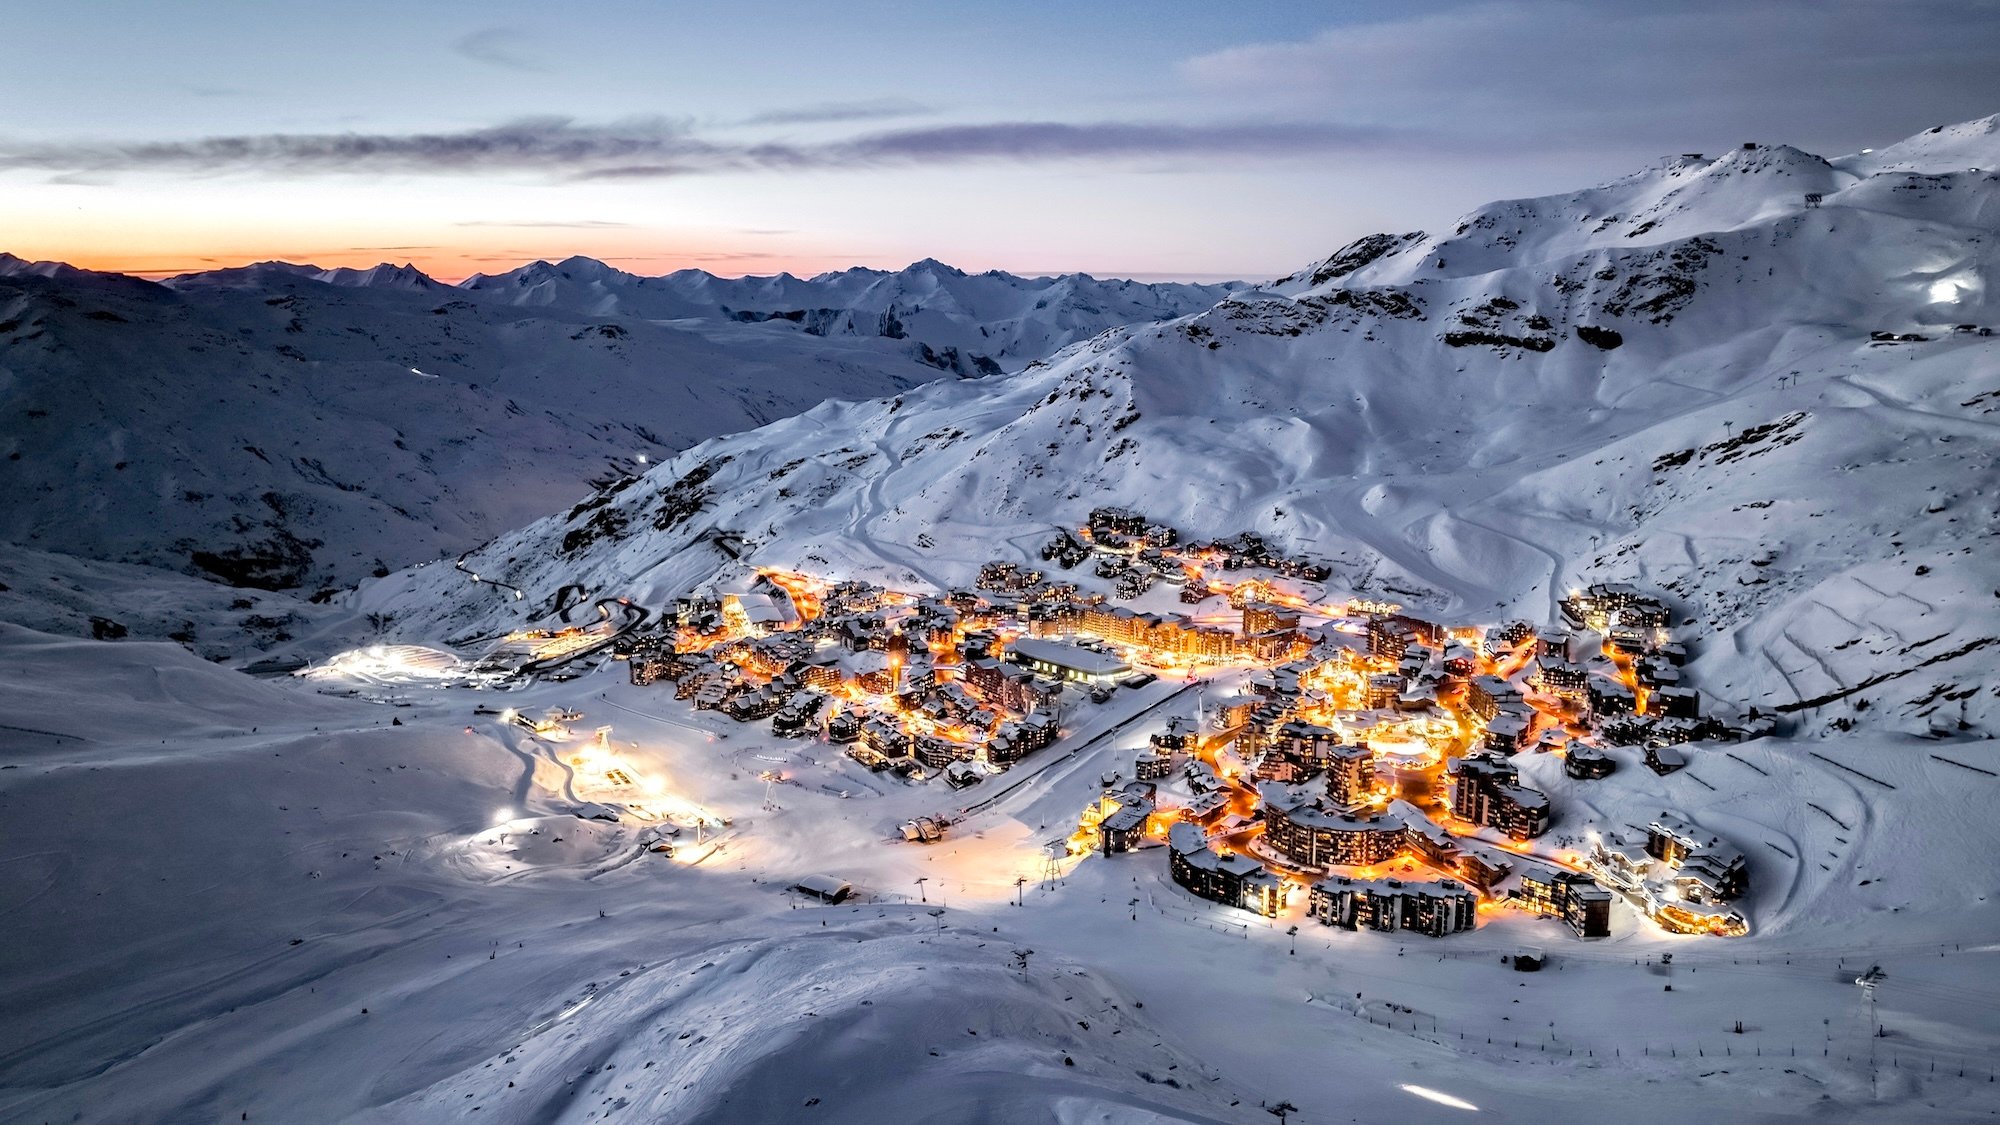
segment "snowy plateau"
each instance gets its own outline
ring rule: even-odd
[[[545,1122],[1974,1121],[2000,1111],[2000,297],[2000,115],[1832,160],[1777,143],[1666,159],[1597,188],[1483,206],[1444,231],[1371,235],[1281,280],[1225,287],[965,274],[937,263],[809,278],[636,277],[582,258],[447,285],[395,266],[360,272],[274,264],[152,282],[0,258],[0,971],[0,1120],[28,1122]],[[1454,929],[1326,923],[1340,880],[1486,886]],[[1272,716],[1365,741],[1374,786],[1337,811],[1292,804],[1300,782],[1331,795],[1342,749],[1294,761]],[[1548,814],[1517,832],[1437,790],[1478,758],[1508,774],[1491,801]],[[1674,683],[1699,693],[1683,737],[1632,736],[1617,699],[1668,699]],[[1282,824],[1394,842],[1364,862],[1302,863]],[[1608,901],[1606,937],[1536,899],[1536,870]],[[1543,739],[1508,757],[1467,754],[1513,716]],[[1216,903],[1190,886],[1229,873],[1272,892]],[[1688,852],[1731,858],[1746,885],[1719,893]],[[953,755],[982,714],[1007,732]]]

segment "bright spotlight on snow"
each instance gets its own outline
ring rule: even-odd
[[[1939,280],[1931,284],[1928,293],[1931,303],[1953,303],[1959,298],[1960,288],[1956,282],[1949,280]]]
[[[497,827],[506,824],[514,819],[513,809],[505,808],[495,811],[493,824]]]
[[[648,463],[648,457],[644,454],[640,454],[635,458],[639,464],[644,464]]]
[[[1410,1084],[1402,1084],[1398,1087],[1406,1092],[1429,1101],[1449,1107],[1469,1111],[1478,1111],[1479,1107],[1465,1100],[1424,1087]]]

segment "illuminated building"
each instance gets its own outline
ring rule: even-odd
[[[827,723],[826,732],[829,741],[838,744],[852,743],[860,738],[863,730],[864,717],[858,712],[851,710],[844,710],[830,717]]]
[[[1262,788],[1265,823],[1264,845],[1301,867],[1322,868],[1337,865],[1359,866],[1381,863],[1393,858],[1405,848],[1404,824],[1394,817],[1358,818],[1323,810],[1309,796],[1268,786]]]
[[[965,686],[983,699],[1013,712],[1026,713],[1042,708],[1053,706],[1060,693],[1056,687],[1039,684],[1032,673],[1025,667],[1004,664],[989,657],[981,657],[968,662],[965,668]]]
[[[930,770],[942,770],[955,761],[972,756],[972,747],[937,736],[925,734],[914,738],[913,753],[918,762]]]
[[[1572,639],[1568,631],[1558,628],[1545,628],[1535,631],[1535,653],[1538,658],[1547,658],[1552,657],[1559,661],[1568,661],[1571,656]]]
[[[1005,768],[1036,750],[1046,747],[1054,741],[1059,730],[1055,715],[1043,713],[1003,722],[984,748],[984,756],[989,765]]]
[[[1324,762],[1326,773],[1325,786],[1328,799],[1337,809],[1350,810],[1361,808],[1370,801],[1375,787],[1374,756],[1365,744],[1345,744],[1334,742],[1318,760]]]
[[[1532,623],[1524,620],[1513,620],[1495,627],[1486,633],[1484,641],[1484,650],[1487,656],[1495,659],[1510,654],[1531,637],[1536,636],[1536,630]]]
[[[1289,632],[1298,628],[1301,616],[1296,612],[1261,601],[1250,601],[1242,607],[1241,622],[1243,635],[1250,636],[1273,633]]]
[[[1422,645],[1435,649],[1442,648],[1448,637],[1447,631],[1439,624],[1401,614],[1370,615],[1367,625],[1370,655],[1400,661],[1411,645]]]
[[[1655,743],[1647,746],[1644,755],[1644,763],[1658,775],[1665,776],[1686,767],[1687,763],[1686,756],[1672,747],[1663,743]]]
[[[1521,697],[1518,688],[1501,677],[1489,675],[1474,676],[1467,686],[1466,705],[1468,710],[1483,719],[1490,720],[1498,713],[1502,704],[1509,701],[1518,701]]]
[[[913,737],[900,723],[884,715],[873,715],[862,723],[861,744],[883,758],[892,761],[907,758],[913,750]]]
[[[1368,709],[1389,709],[1394,707],[1407,686],[1403,676],[1393,673],[1377,673],[1369,676],[1365,682],[1364,707]]]
[[[1637,707],[1637,698],[1632,688],[1619,681],[1603,677],[1592,677],[1588,684],[1586,697],[1589,713],[1593,721],[1602,721],[1610,717],[1633,714]]]
[[[1511,712],[1501,712],[1488,721],[1483,736],[1483,744],[1486,749],[1495,753],[1512,755],[1519,752],[1525,747],[1532,721],[1522,716]]]
[[[1013,661],[1038,673],[1062,680],[1089,682],[1104,682],[1130,671],[1130,665],[1113,655],[1063,643],[1033,638],[1017,638],[1010,647],[1009,656]]]
[[[1616,769],[1614,760],[1597,748],[1578,744],[1573,742],[1567,750],[1564,761],[1565,774],[1571,778],[1583,780],[1600,779],[1609,775]]]
[[[1395,879],[1369,880],[1340,877],[1315,883],[1311,890],[1308,913],[1324,924],[1350,930],[1367,929],[1383,932],[1411,931],[1437,937],[1476,928],[1478,895],[1456,881],[1410,882]]]
[[[1137,754],[1134,765],[1134,775],[1137,780],[1146,781],[1162,779],[1170,776],[1172,769],[1172,760],[1171,755],[1152,750],[1145,750]]]
[[[1550,825],[1550,812],[1546,795],[1519,785],[1517,769],[1503,758],[1489,752],[1452,760],[1447,767],[1452,783],[1451,807],[1458,817],[1479,826],[1492,826],[1516,839],[1529,839],[1545,833]]]
[[[1541,691],[1570,700],[1582,700],[1586,694],[1588,674],[1584,666],[1570,662],[1565,656],[1550,653],[1537,658],[1532,667],[1530,682]]]
[[[1102,853],[1108,855],[1131,851],[1141,844],[1146,836],[1149,820],[1154,811],[1153,801],[1145,797],[1128,795],[1121,798],[1116,810],[1103,818],[1098,824],[1099,846]]]
[[[1669,718],[1694,719],[1699,716],[1699,692],[1692,688],[1673,686],[1663,688],[1648,695],[1649,712],[1656,712]]]
[[[1144,536],[1148,528],[1147,517],[1137,512],[1116,506],[1104,506],[1091,510],[1086,527],[1094,534],[1108,533],[1136,537]]]
[[[1185,716],[1176,716],[1169,719],[1165,730],[1150,735],[1149,742],[1154,749],[1168,754],[1195,750],[1201,735],[1193,718]]]
[[[1268,916],[1275,916],[1284,903],[1284,882],[1252,858],[1237,854],[1225,854],[1210,850],[1201,828],[1182,820],[1169,829],[1169,854],[1170,874],[1175,882],[1199,897]]]
[[[1620,626],[1649,630],[1663,629],[1668,625],[1670,613],[1664,603],[1629,583],[1598,583],[1571,594],[1560,602],[1559,607],[1564,617],[1577,627],[1603,633]]]
[[[1592,939],[1610,936],[1609,917],[1612,895],[1585,874],[1563,870],[1546,864],[1529,862],[1522,870],[1519,887],[1508,895],[1509,904],[1536,914],[1561,918],[1580,938]]]
[[[1664,813],[1648,825],[1646,851],[1676,870],[1688,898],[1695,902],[1724,901],[1738,897],[1747,889],[1747,859],[1741,852],[1726,845],[1715,834],[1707,833],[1681,818]]]
[[[808,733],[826,701],[826,696],[811,692],[801,691],[792,695],[773,718],[773,733],[786,737]]]

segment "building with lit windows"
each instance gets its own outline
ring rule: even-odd
[[[1284,882],[1251,857],[1238,854],[1223,854],[1209,848],[1204,834],[1198,826],[1182,820],[1169,829],[1168,843],[1170,874],[1175,882],[1199,897],[1267,916],[1276,916],[1285,899]]]
[[[1494,827],[1516,839],[1529,839],[1545,833],[1552,822],[1547,795],[1520,785],[1516,768],[1499,755],[1483,753],[1452,760],[1446,768],[1452,782],[1451,807],[1458,817],[1476,825]]]
[[[1439,937],[1476,928],[1478,895],[1456,881],[1416,882],[1393,879],[1372,880],[1338,877],[1313,884],[1307,912],[1323,924],[1350,930],[1366,929],[1390,933],[1408,931]]]

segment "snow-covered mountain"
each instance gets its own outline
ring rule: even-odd
[[[672,327],[637,318],[481,302],[406,267],[323,271],[276,262],[181,279],[170,285],[6,257],[0,268],[0,490],[0,540],[89,558],[164,567],[244,585],[309,588],[350,583],[373,572],[458,552],[698,441],[789,415],[831,396],[861,398],[894,392],[942,375],[886,341],[809,339],[794,333]]]
[[[461,284],[466,291],[517,305],[564,308],[599,315],[618,313],[656,318],[694,317],[795,327],[809,334],[904,340],[927,362],[965,374],[1013,370],[1067,345],[1119,325],[1168,319],[1207,308],[1238,286],[1103,280],[1079,273],[1028,279],[997,270],[973,275],[928,258],[897,272],[856,268],[800,279],[789,274],[725,279],[698,269],[657,277],[637,276],[581,256],[557,263],[537,262],[497,276],[476,275]]]
[[[1198,315],[1111,330],[1005,379],[939,382],[872,403],[837,403],[687,451],[640,481],[500,538],[476,554],[478,568],[543,598],[565,582],[655,600],[690,590],[737,563],[714,546],[729,531],[751,561],[939,586],[965,583],[988,557],[1029,558],[1054,524],[1072,525],[1097,504],[1125,504],[1202,536],[1253,530],[1334,563],[1337,583],[1476,619],[1549,614],[1554,599],[1578,581],[1631,578],[1670,592],[1695,624],[1699,683],[1726,699],[1794,710],[1805,725],[1883,720],[1917,730],[2000,719],[1993,682],[2000,641],[1994,540],[2000,482],[2000,342],[1976,329],[2000,323],[1989,281],[2000,267],[2000,116],[1928,133],[1873,153],[1827,160],[1781,145],[1673,158],[1589,191],[1483,206],[1443,234],[1374,235],[1267,289],[1235,293]],[[510,623],[524,609],[433,569],[396,575],[364,590],[364,602],[426,637]]]
[[[459,296],[498,305],[600,318],[711,322],[716,325],[756,326],[824,338],[868,340],[930,367],[968,377],[1014,370],[1070,344],[1120,325],[1169,319],[1205,309],[1245,284],[1146,283],[1081,274],[1027,278],[996,270],[973,275],[929,258],[895,272],[859,267],[802,278],[790,275],[723,277],[692,268],[657,277],[633,274],[589,257],[574,256],[555,263],[540,260],[501,274],[476,274],[455,286]],[[381,264],[365,271],[270,262],[177,276],[166,283],[180,291],[259,286],[304,278],[342,287],[407,289],[436,293],[454,289],[408,265]]]

